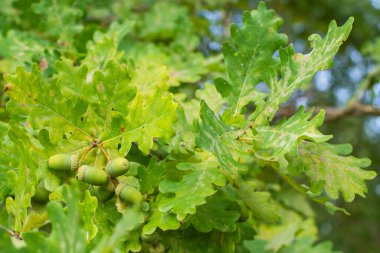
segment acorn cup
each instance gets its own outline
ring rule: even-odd
[[[61,154],[57,154],[52,156],[51,156],[48,161],[48,167],[53,170],[62,171],[66,171],[75,170],[78,168],[79,164],[78,156],[76,155]]]
[[[92,185],[100,186],[102,185],[106,185],[108,181],[108,175],[104,170],[98,169],[94,167],[86,165],[82,165],[78,170],[76,178],[80,181],[82,181]]]
[[[143,199],[143,197],[140,191],[134,187],[130,185],[118,185],[115,192],[121,199],[125,201],[127,205],[131,205],[133,206],[140,205]]]
[[[129,164],[128,160],[122,157],[118,157],[110,161],[107,165],[106,170],[109,175],[113,177],[117,177],[123,175],[127,172],[129,168]]]

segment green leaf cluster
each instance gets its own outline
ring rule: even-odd
[[[329,212],[346,211],[332,202],[341,196],[345,202],[352,202],[357,194],[365,198],[366,181],[375,178],[376,172],[366,170],[370,163],[368,159],[349,156],[352,151],[348,144],[334,145],[327,142],[333,136],[322,134],[319,129],[323,124],[324,110],[315,114],[300,107],[292,117],[276,120],[276,113],[297,89],[305,89],[318,71],[329,68],[336,53],[351,31],[353,17],[341,26],[331,21],[325,37],[315,34],[310,36],[311,51],[306,54],[296,53],[285,34],[279,33],[282,21],[273,10],[268,10],[264,3],[260,3],[257,9],[243,13],[243,26],[231,25],[231,38],[222,47],[225,70],[221,65],[221,54],[208,57],[199,52],[200,41],[187,7],[171,1],[146,5],[137,1],[110,1],[109,7],[100,1],[32,1],[21,8],[25,0],[9,1],[0,15],[7,15],[10,26],[4,26],[0,40],[0,71],[5,74],[7,120],[0,121],[0,211],[0,252],[152,252],[163,247],[166,252],[257,252],[270,253],[319,252],[334,253],[329,241],[316,244],[318,232],[309,200],[326,206]],[[127,174],[116,177],[107,176],[107,184],[99,186],[76,180],[76,171],[54,171],[48,164],[49,158],[57,153],[78,157],[79,165],[90,165],[99,171],[105,170],[110,160],[124,156],[129,162]],[[133,188],[140,203],[132,205],[121,194],[125,185]],[[18,9],[20,17],[28,17],[34,21],[26,25],[7,14]],[[38,196],[38,190],[46,193],[45,200]],[[268,92],[259,89],[261,84],[267,84]],[[99,191],[106,191],[108,198],[101,198]]]

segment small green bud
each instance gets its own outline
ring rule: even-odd
[[[106,185],[108,181],[108,176],[106,172],[104,170],[98,169],[94,167],[86,165],[82,165],[78,170],[77,175],[77,180],[82,181],[92,185],[98,185],[98,186],[102,185]]]
[[[129,168],[129,164],[128,160],[122,157],[119,157],[114,159],[109,162],[106,168],[107,173],[111,176],[113,177],[117,177],[122,175],[126,173],[127,172]]]
[[[77,169],[79,165],[79,161],[77,155],[57,154],[52,156],[51,156],[48,161],[48,165],[50,169],[54,170],[63,171],[75,170]]]

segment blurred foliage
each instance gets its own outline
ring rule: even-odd
[[[242,0],[177,0],[165,1],[143,0],[65,0],[59,1],[41,0],[2,0],[0,11],[0,74],[12,73],[18,65],[31,66],[33,62],[38,62],[46,77],[53,73],[53,63],[63,56],[74,61],[82,60],[86,53],[92,50],[96,54],[104,54],[105,61],[109,52],[97,52],[96,43],[117,43],[96,30],[106,30],[112,22],[115,28],[112,32],[118,32],[121,48],[136,65],[165,66],[171,87],[187,94],[189,99],[195,97],[195,88],[216,77],[207,75],[212,72],[224,77],[225,72],[220,56],[221,44],[229,34],[229,25],[232,21],[241,24],[242,10],[256,8],[258,1]],[[372,0],[311,0],[267,0],[268,7],[276,10],[284,19],[283,31],[288,34],[296,49],[307,52],[307,36],[315,32],[323,32],[330,20],[335,19],[341,25],[350,15],[355,17],[354,29],[344,47],[336,58],[334,68],[317,75],[309,89],[292,95],[294,105],[345,106],[367,75],[378,68],[380,64],[380,39],[376,40],[379,34],[380,1]],[[369,191],[366,200],[361,199],[347,206],[340,200],[337,204],[347,209],[352,214],[348,217],[341,213],[331,216],[323,209],[319,209],[317,216],[322,238],[332,240],[337,248],[349,253],[360,252],[375,253],[380,251],[380,214],[377,210],[380,205],[380,178],[369,183]],[[334,134],[333,142],[353,144],[356,157],[368,157],[373,161],[371,169],[379,171],[380,118],[372,116],[351,116],[326,124],[324,131]],[[380,84],[376,75],[361,97],[362,102],[380,107]],[[4,81],[0,82],[0,120],[7,121],[7,115],[3,108],[7,99],[2,91],[6,88]],[[118,25],[128,19],[128,29],[120,30]],[[162,17],[161,13],[171,13]]]

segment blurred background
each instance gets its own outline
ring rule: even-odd
[[[258,0],[174,0],[164,1],[142,0],[66,0],[58,1],[42,0],[2,0],[0,11],[0,74],[13,72],[17,65],[30,66],[32,62],[38,62],[47,77],[54,72],[54,61],[62,56],[78,61],[83,57],[96,30],[107,30],[112,22],[133,21],[133,28],[129,35],[123,38],[120,48],[137,64],[144,61],[155,61],[167,65],[171,72],[171,89],[179,89],[193,96],[196,88],[207,82],[212,82],[216,76],[224,75],[224,68],[221,59],[221,44],[229,37],[229,26],[231,22],[241,25],[243,11],[257,8]],[[268,0],[267,6],[274,9],[285,21],[280,31],[286,33],[298,52],[305,53],[309,51],[308,37],[311,33],[325,34],[330,21],[335,19],[340,26],[351,16],[355,17],[354,27],[349,38],[336,57],[334,66],[329,70],[318,73],[307,90],[295,92],[286,108],[293,108],[303,104],[309,108],[313,106],[337,109],[349,107],[354,102],[369,105],[370,112],[357,114],[350,112],[334,119],[330,119],[322,129],[324,133],[334,134],[333,143],[351,143],[354,147],[354,155],[360,157],[369,157],[372,161],[372,169],[380,173],[380,120],[379,111],[375,109],[380,106],[380,13],[380,0]],[[366,200],[358,196],[352,204],[337,200],[337,205],[346,208],[352,215],[347,216],[340,212],[332,216],[319,206],[315,206],[321,240],[332,240],[336,249],[349,253],[380,253],[380,176],[370,182]],[[0,92],[0,120],[7,121],[7,115],[4,109],[7,98]],[[1,86],[5,86],[4,81],[0,80]],[[161,15],[168,12],[172,15]]]

